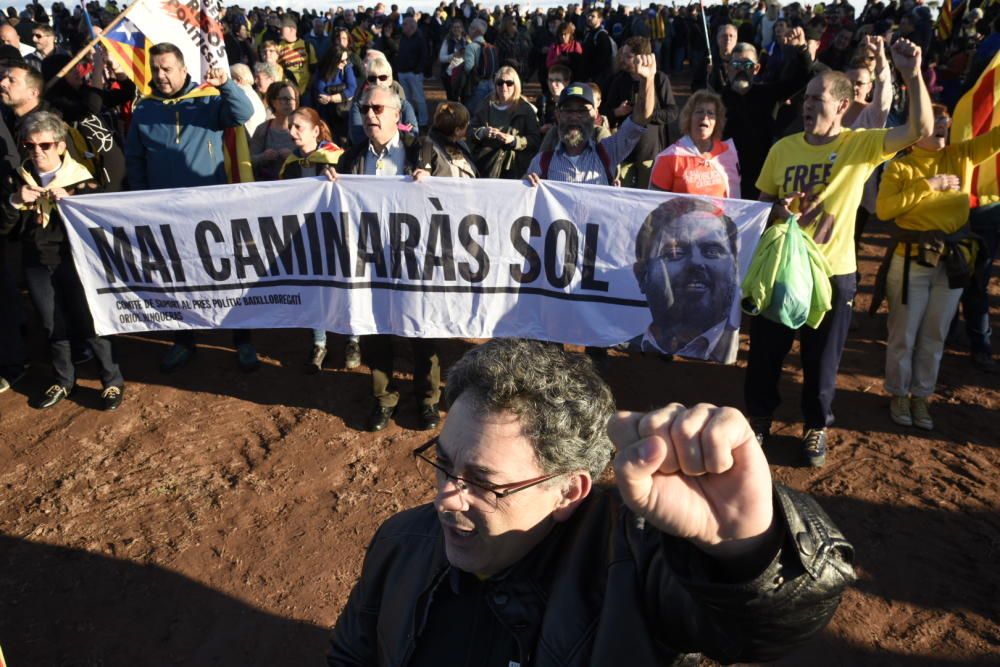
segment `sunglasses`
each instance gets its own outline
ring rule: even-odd
[[[515,82],[511,80],[497,80],[495,85],[498,87],[514,87]]]
[[[379,104],[361,104],[359,108],[363,116],[368,114],[369,110],[377,116],[382,114],[386,108],[396,108],[385,105]]]
[[[371,83],[387,81],[390,77],[384,74],[382,75],[369,75],[366,80]]]
[[[30,151],[37,148],[43,151],[49,151],[59,143],[57,142],[34,142],[26,141],[22,143],[22,148],[26,151]]]

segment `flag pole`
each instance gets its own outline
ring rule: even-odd
[[[94,47],[101,40],[101,35],[97,35],[74,56],[55,76],[46,83],[45,90],[47,90],[59,80],[61,79],[83,59]],[[143,0],[133,0],[116,18],[103,28],[102,35],[111,32],[120,23],[124,20],[130,11]]]
[[[712,66],[712,51],[711,47],[712,45],[710,40],[706,14],[703,0],[699,0],[704,31],[707,51],[707,58],[708,66]]]

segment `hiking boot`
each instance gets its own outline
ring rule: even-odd
[[[927,397],[918,397],[914,396],[911,400],[912,420],[913,425],[924,430],[934,430],[934,423],[929,412]]]
[[[345,369],[353,369],[359,367],[361,364],[361,354],[359,342],[356,340],[349,340],[346,345],[345,350]]]
[[[909,397],[905,396],[892,396],[889,408],[891,420],[897,424],[904,426],[912,426],[914,422],[911,413],[911,403]]]
[[[118,409],[122,403],[123,397],[124,387],[116,386],[109,386],[103,390],[101,394],[102,408],[105,411],[113,411]]]
[[[756,417],[750,417],[749,422],[755,437],[760,445],[763,446],[771,431],[772,421],[770,418]]]
[[[804,435],[802,442],[803,453],[808,464],[812,467],[822,467],[825,463],[827,451],[827,431],[824,427],[815,429],[807,429]]]
[[[238,367],[244,372],[249,373],[258,370],[260,363],[254,345],[250,343],[242,343],[237,348],[237,355]]]
[[[986,351],[980,351],[972,353],[972,362],[974,366],[980,370],[990,373],[993,373],[997,371],[997,364],[990,352]]]
[[[325,346],[315,345],[312,350],[309,360],[305,363],[305,372],[308,374],[315,374],[321,372],[323,367],[323,363],[327,354],[327,349]]]
[[[175,343],[170,349],[161,362],[160,367],[161,372],[166,373],[170,373],[180,368],[189,362],[195,354],[195,348],[181,343]]]

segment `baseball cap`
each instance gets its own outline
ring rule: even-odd
[[[592,89],[588,84],[584,83],[574,82],[565,87],[560,96],[559,103],[560,107],[564,105],[571,99],[581,99],[592,106],[596,106]]]

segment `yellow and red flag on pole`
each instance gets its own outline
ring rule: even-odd
[[[135,84],[138,90],[144,95],[150,94],[151,68],[149,52],[151,44],[148,38],[126,17],[111,31],[101,36],[101,41],[109,55]]]
[[[939,14],[936,27],[938,38],[941,40],[948,40],[952,33],[955,24],[964,12],[964,7],[966,0],[943,0]]]
[[[975,84],[959,101],[954,112],[950,139],[953,144],[985,134],[1000,124],[1000,51],[994,56]],[[1000,174],[1000,153],[974,167],[970,166],[962,176],[962,189],[970,194],[972,206],[983,205],[1000,201],[1000,186],[997,181]]]

